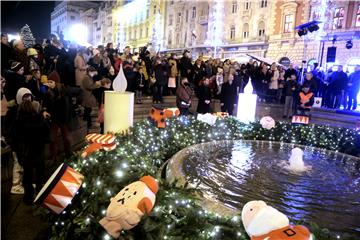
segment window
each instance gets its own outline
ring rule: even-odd
[[[174,1],[170,1],[170,5],[173,5],[174,3]]]
[[[137,39],[137,30],[135,28],[134,33],[134,39]]]
[[[146,18],[149,18],[149,9],[147,9],[146,12]]]
[[[245,10],[249,10],[250,8],[250,3],[251,2],[247,1],[245,3]]]
[[[75,16],[70,16],[71,21],[72,20],[75,20]]]
[[[333,21],[333,29],[341,29],[343,24],[344,18],[344,14],[345,12],[344,7],[339,7],[341,8],[336,8],[335,11]]]
[[[232,3],[232,13],[236,13],[237,11],[237,2],[235,1],[233,2]]]
[[[196,7],[193,7],[192,10],[192,19],[195,19],[196,17]]]
[[[356,27],[360,27],[360,5],[359,3],[356,15],[356,20],[355,25]]]
[[[173,24],[173,15],[169,15],[169,26],[172,26]]]
[[[181,12],[179,12],[177,16],[177,18],[176,23],[180,23],[181,21]]]
[[[148,27],[146,27],[146,31],[145,34],[146,32],[146,37],[148,37],[149,31]]]
[[[176,35],[176,44],[179,44],[180,36],[178,32]]]
[[[249,24],[245,23],[243,26],[243,38],[248,38],[249,36]]]
[[[126,41],[126,32],[124,32],[124,41]]]
[[[230,38],[232,41],[235,37],[235,28],[233,25],[230,30]]]
[[[291,33],[293,30],[294,15],[292,14],[287,14],[289,15],[285,15],[284,20],[284,33]]]
[[[189,11],[187,9],[186,12],[186,22],[188,22]]]
[[[153,13],[155,16],[157,8],[156,5],[154,5],[153,9]]]
[[[261,0],[261,8],[263,8],[267,7],[267,0]]]
[[[258,36],[261,36],[259,37],[264,36],[265,36],[265,24],[262,20],[259,24],[258,29]]]
[[[140,29],[140,38],[142,38],[143,33],[143,29],[141,27]]]
[[[173,32],[169,31],[168,40],[168,45],[171,45],[172,43],[172,33]]]

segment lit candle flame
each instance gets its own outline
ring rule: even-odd
[[[127,81],[125,76],[124,73],[123,68],[121,63],[120,68],[120,70],[118,74],[114,80],[113,85],[113,87],[114,91],[124,93],[127,87]]]
[[[249,82],[248,83],[244,89],[244,93],[247,94],[252,94],[253,92],[253,87],[251,82],[251,78],[249,78]]]

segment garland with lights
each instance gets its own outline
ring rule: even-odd
[[[167,120],[167,126],[163,129],[156,128],[150,121],[146,120],[137,123],[128,133],[117,135],[117,149],[108,152],[99,151],[86,158],[74,157],[68,161],[71,166],[85,176],[84,182],[81,189],[72,202],[62,214],[57,216],[51,215],[45,210],[40,210],[47,218],[51,217],[54,223],[52,227],[52,239],[112,239],[100,225],[98,221],[105,216],[110,197],[114,196],[123,187],[145,175],[158,176],[163,163],[179,150],[194,144],[216,140],[241,139],[278,141],[316,147],[342,152],[356,156],[360,156],[360,133],[349,129],[315,125],[298,126],[283,122],[276,122],[275,127],[269,130],[263,128],[259,122],[244,124],[231,117],[216,120],[215,125],[211,126],[192,117],[179,117]],[[196,189],[178,188],[159,178],[160,189],[157,194],[155,206],[151,214],[143,218],[139,224],[131,230],[121,232],[120,239],[245,239],[249,239],[241,223],[240,216],[225,217],[205,210],[198,204]],[[315,223],[305,223],[318,239],[329,239],[340,238],[326,229],[320,229]],[[340,237],[344,239],[352,237],[344,235]]]

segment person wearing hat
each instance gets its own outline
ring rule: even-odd
[[[36,173],[36,189],[37,193],[41,189],[45,179],[44,174],[45,169],[44,162],[44,155],[45,145],[49,140],[49,129],[47,125],[39,112],[40,106],[39,102],[33,101],[34,97],[29,89],[25,88],[20,88],[17,93],[16,100],[19,107],[17,116],[10,131],[13,143],[11,148],[16,151],[19,163],[24,168],[23,178],[22,182],[25,190],[24,197],[24,202],[29,205],[32,204],[34,197],[34,189],[32,184],[33,176],[33,170],[35,167]]]
[[[37,50],[36,50],[33,48],[29,48],[27,51],[27,55],[29,58],[29,68],[30,72],[36,69],[41,69],[39,68],[38,59],[38,54]]]

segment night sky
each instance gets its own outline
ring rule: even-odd
[[[22,26],[28,24],[37,42],[41,43],[43,38],[48,38],[50,31],[50,15],[53,10],[55,5],[55,1],[1,1],[1,32],[5,32],[13,34],[19,32]]]

